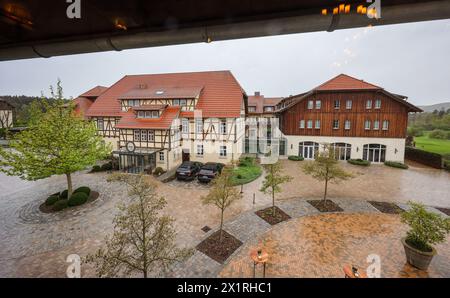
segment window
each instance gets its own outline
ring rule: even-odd
[[[137,116],[139,117],[137,118],[141,118],[145,117],[145,112],[143,111],[138,111]]]
[[[220,134],[225,135],[227,132],[227,125],[226,120],[221,120],[220,125]]]
[[[138,111],[137,116],[139,118],[158,118],[159,116],[159,112],[157,111]]]
[[[388,120],[384,120],[383,123],[382,129],[384,130],[388,130],[389,126],[389,121]]]
[[[315,129],[320,129],[320,120],[316,120],[315,123]]]
[[[199,134],[203,132],[203,124],[202,120],[196,120],[196,133],[200,133]]]
[[[152,130],[148,130],[148,141],[154,141],[154,131]]]
[[[187,119],[182,119],[182,132],[185,133],[189,133],[189,120]]]
[[[248,112],[256,112],[256,107],[254,106],[249,106],[248,108]]]
[[[364,125],[365,129],[366,130],[370,130],[371,125],[371,121],[370,120],[366,120],[365,123],[365,127]]]
[[[381,144],[365,144],[363,147],[363,159],[372,162],[383,162],[385,161],[386,151],[386,146]]]
[[[339,120],[333,120],[333,129],[339,129]]]
[[[378,130],[379,128],[379,120],[375,120],[373,124],[373,128],[374,130]]]
[[[345,120],[345,122],[344,126],[345,130],[350,130],[351,126],[351,121],[349,120]]]
[[[147,141],[147,131],[145,130],[141,130],[141,137],[140,135],[141,141]]]
[[[204,149],[202,144],[198,144],[197,147],[197,155],[199,156],[203,156],[204,154]]]
[[[366,103],[366,109],[371,109],[372,107],[372,100],[367,100]]]
[[[340,100],[335,100],[334,103],[334,107],[335,109],[339,109],[340,107]]]
[[[313,127],[313,121],[312,120],[308,120],[307,123],[307,127],[308,129],[312,129]]]
[[[273,107],[274,106],[266,106],[265,108],[264,106],[264,111],[267,112],[272,112],[274,110]]]
[[[187,103],[186,99],[180,99],[179,101],[179,105],[182,106],[186,106],[187,104]]]
[[[307,106],[308,109],[313,109],[314,104],[313,100],[309,100]]]
[[[165,157],[164,152],[159,152],[159,161],[164,161]]]
[[[138,130],[134,130],[134,141],[140,141],[140,131]]]
[[[131,106],[138,106],[140,105],[139,100],[128,100],[128,105]]]
[[[99,119],[98,118],[97,123],[98,130],[102,130],[103,132],[104,128],[104,124],[103,119]]]
[[[352,100],[347,100],[346,103],[346,109],[352,109]]]
[[[220,157],[226,157],[227,155],[227,147],[225,146],[220,146]]]
[[[317,109],[321,109],[321,100],[316,100],[316,103],[315,108]]]
[[[152,111],[152,116],[150,117],[155,118],[159,118],[159,112],[157,111]]]
[[[333,143],[332,145],[331,143],[330,149],[334,154],[335,159],[340,160],[346,160],[350,159],[351,155],[351,144],[343,143]]]
[[[304,129],[305,127],[305,120],[300,120],[299,124],[299,128],[300,128]]]
[[[176,106],[180,105],[180,101],[178,99],[174,99],[176,100],[173,100],[173,105]]]
[[[379,99],[378,98],[375,102],[375,109],[380,109],[381,107],[381,100]]]

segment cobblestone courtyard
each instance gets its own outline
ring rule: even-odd
[[[65,211],[59,214],[43,214],[37,209],[47,195],[66,188],[65,177],[59,176],[33,182],[27,182],[14,177],[0,176],[0,276],[21,276],[25,277],[40,276],[65,276],[66,264],[65,259],[68,254],[76,253],[82,256],[94,251],[102,242],[106,234],[112,230],[111,221],[116,211],[116,204],[127,199],[126,190],[120,183],[107,183],[105,173],[89,174],[81,172],[74,175],[74,186],[86,185],[100,192],[100,198],[90,204]],[[357,212],[367,207],[364,201],[370,199],[403,203],[410,199],[423,202],[433,206],[450,207],[450,174],[428,168],[412,167],[406,171],[379,166],[364,168],[345,165],[351,171],[359,173],[356,178],[343,184],[330,186],[329,195],[334,198],[341,198],[341,204],[347,212]],[[191,183],[173,182],[159,184],[159,192],[166,197],[168,204],[165,212],[176,219],[177,245],[193,247],[207,235],[200,229],[206,224],[215,230],[219,222],[219,212],[214,207],[201,205],[200,197],[208,192],[208,186],[196,187]],[[239,234],[239,238],[246,242],[236,254],[236,264],[239,263],[239,253],[246,255],[245,249],[255,241],[255,237],[268,231],[269,227],[251,217],[243,216],[270,204],[270,197],[259,193],[262,177],[244,187],[243,198],[230,207],[226,214],[226,229],[233,234]],[[285,171],[296,178],[285,186],[280,196],[280,206],[284,206],[286,212],[297,217],[311,211],[308,207],[295,205],[299,198],[321,197],[322,185],[303,175],[299,169],[300,163],[283,160]],[[223,270],[203,254],[197,252],[190,260],[176,268],[173,276],[216,276],[217,274],[234,276],[227,265]],[[92,276],[93,272],[83,267],[82,276]],[[402,228],[392,224],[397,233],[403,232]],[[364,233],[357,237],[364,238]],[[287,246],[294,244],[286,242]],[[317,218],[316,223],[322,222]],[[392,237],[398,236],[393,232]]]

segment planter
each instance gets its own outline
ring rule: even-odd
[[[432,252],[424,252],[413,247],[406,243],[406,238],[402,238],[401,241],[404,247],[407,261],[409,264],[419,269],[423,270],[427,270],[428,267],[432,259],[436,253],[436,249],[432,248]]]

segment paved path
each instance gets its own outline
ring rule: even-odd
[[[269,224],[254,213],[258,208],[241,214],[232,220],[224,224],[224,230],[241,240],[244,244],[231,255],[223,265],[215,261],[204,254],[198,251],[186,262],[177,266],[174,272],[173,276],[180,277],[215,277],[219,276],[252,277],[248,275],[243,275],[242,272],[236,272],[236,265],[232,264],[233,268],[232,272],[220,273],[238,256],[248,262],[249,243],[254,245],[257,240],[261,241],[262,236],[282,225],[287,225],[301,218],[305,218],[317,215],[322,216],[337,214],[347,214],[354,216],[369,214],[383,214],[366,201],[350,199],[335,198],[331,199],[345,211],[333,213],[321,213],[304,199],[294,198],[282,202],[276,205],[289,215],[291,219],[273,226]],[[446,217],[448,216],[433,207],[427,207],[428,210]],[[216,230],[211,230],[203,237],[206,238]],[[333,251],[325,251],[324,249],[323,254],[333,254]],[[407,205],[399,204],[402,209],[407,209]],[[450,254],[445,262],[450,263]],[[299,250],[300,243],[294,249]],[[285,271],[283,276],[290,276]],[[321,239],[318,241],[324,241],[327,239]],[[388,215],[397,217],[399,215]],[[320,230],[320,226],[316,227]],[[416,276],[412,273],[411,276]]]

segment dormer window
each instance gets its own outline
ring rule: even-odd
[[[256,107],[254,106],[248,106],[248,112],[256,112]]]
[[[176,106],[185,106],[187,105],[187,101],[184,99],[174,99],[173,101],[173,105]]]
[[[139,100],[128,100],[128,106],[132,107],[133,106],[139,106],[140,104]]]
[[[159,118],[159,111],[155,110],[151,110],[153,111],[138,111],[137,113],[137,117],[140,118]]]
[[[264,111],[267,112],[272,112],[274,110],[273,106],[266,106],[265,108],[264,106]]]

